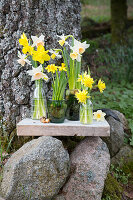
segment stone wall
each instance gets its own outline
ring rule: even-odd
[[[23,31],[28,35],[26,36],[41,34],[41,33],[45,35],[45,42],[46,48],[52,48],[56,46],[57,35],[63,34],[73,34],[77,37],[80,37],[80,0],[15,0],[1,0],[0,5],[0,114],[3,124],[2,131],[2,135],[4,129],[4,134],[10,134],[15,127],[16,122],[20,121],[21,118],[28,117],[30,114],[30,102],[32,94],[32,88],[34,87],[34,83],[31,83],[30,78],[25,71],[30,68],[29,66],[21,67],[17,62],[17,52],[20,48],[18,40]],[[48,92],[50,87],[47,84],[46,89],[46,93]]]

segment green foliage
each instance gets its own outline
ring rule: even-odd
[[[123,184],[128,184],[128,180],[130,175],[130,174],[131,173],[127,174],[119,167],[115,167],[114,165],[111,165],[111,167],[110,171],[116,179],[117,181],[122,183]]]
[[[96,60],[96,64],[99,65],[99,70],[101,70],[105,71],[105,70],[109,72],[109,78],[114,81],[120,81],[124,80],[127,82],[133,82],[133,61],[133,48],[132,46],[128,46],[128,48],[124,46],[125,47],[119,46],[115,46],[111,48],[106,47],[105,49],[99,49],[98,56]],[[101,68],[102,66],[102,70]]]
[[[123,189],[119,182],[114,178],[116,177],[114,177],[109,173],[106,179],[105,184],[104,190],[103,192],[103,196],[102,200],[121,200],[122,198]]]
[[[130,142],[131,146],[133,142],[133,102],[133,92],[132,87],[133,89],[133,82],[132,84],[124,82],[119,83],[121,84],[116,83],[112,83],[112,80],[110,84],[110,82],[106,82],[106,90],[101,94],[98,93],[100,92],[94,92],[93,95],[93,101],[94,109],[98,109],[105,108],[114,109],[119,111],[125,115],[129,123],[129,126],[132,132],[132,137]]]

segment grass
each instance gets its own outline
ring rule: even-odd
[[[81,14],[82,18],[87,17],[91,18],[92,19],[97,22],[106,22],[110,20],[111,18],[110,4],[110,0],[81,0],[82,5],[82,9]],[[128,8],[128,16],[129,18],[133,17],[133,2],[132,0],[128,0],[127,2]]]

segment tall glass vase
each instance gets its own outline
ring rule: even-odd
[[[93,122],[93,106],[91,101],[89,100],[91,99],[87,99],[86,104],[80,104],[80,122],[83,124],[92,124]]]
[[[31,115],[32,119],[40,119],[42,117],[47,117],[47,106],[45,93],[43,85],[43,80],[39,79],[41,80],[36,80],[35,83],[35,88],[32,101],[32,108]]]
[[[66,118],[69,120],[74,121],[78,121],[79,119],[79,111],[80,107],[77,99],[75,96],[75,92],[76,94],[77,90],[67,90],[66,93],[66,99],[67,105]]]

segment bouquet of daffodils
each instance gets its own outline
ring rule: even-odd
[[[79,89],[80,89],[81,86],[79,82],[77,82],[78,74],[80,73],[81,67],[81,61],[82,55],[85,51],[90,45],[85,43],[87,42],[86,41],[82,43],[74,38],[72,35],[66,35],[68,36],[61,35],[63,36],[57,36],[60,38],[59,41],[58,41],[62,48],[61,49],[57,49],[53,50],[53,54],[56,58],[56,54],[58,57],[59,52],[61,52],[63,57],[64,62],[67,70],[68,83],[69,87],[70,90]],[[71,45],[67,42],[68,38],[71,38]],[[67,45],[67,49],[66,47]]]
[[[28,39],[25,34],[24,32],[21,36],[21,37],[19,40],[20,45],[22,45],[22,55],[19,50],[18,53],[18,58],[19,56],[18,63],[24,66],[26,62],[27,63],[30,65],[32,65],[32,70],[27,71],[28,74],[32,77],[31,80],[31,81],[35,81],[36,88],[34,92],[34,95],[32,117],[34,119],[39,119],[43,116],[46,117],[46,100],[45,100],[43,92],[42,93],[43,85],[42,80],[48,81],[48,77],[47,75],[43,73],[44,69],[44,64],[45,62],[50,60],[50,56],[48,54],[49,50],[45,50],[44,45],[44,37],[42,34],[40,37],[32,36],[31,35],[31,39]]]
[[[106,87],[104,81],[103,81],[100,79],[96,85],[96,81],[94,81],[94,80],[90,75],[90,73],[84,72],[86,73],[81,73],[83,74],[78,75],[78,77],[77,81],[81,83],[81,85],[82,89],[75,93],[76,98],[78,99],[79,103],[81,103],[80,116],[80,121],[83,123],[89,124],[92,123],[93,119],[93,110],[91,101],[89,101],[87,100],[91,98],[90,94],[93,88],[94,88],[98,87],[101,93],[103,92]]]
[[[52,85],[53,91],[52,100],[63,100],[64,98],[64,94],[67,82],[67,80],[66,76],[65,71],[67,71],[64,63],[62,63],[61,66],[57,66],[54,64],[48,65],[45,69],[49,72],[47,73],[52,73],[52,78],[53,80]]]

